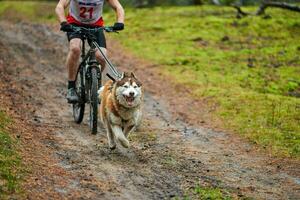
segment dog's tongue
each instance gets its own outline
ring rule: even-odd
[[[134,98],[132,97],[126,97],[127,104],[130,106],[134,105],[133,104]]]

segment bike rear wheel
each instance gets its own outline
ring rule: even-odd
[[[84,116],[85,104],[85,93],[84,82],[83,78],[84,78],[83,70],[80,70],[77,75],[76,80],[76,91],[79,98],[79,102],[73,104],[73,113],[74,121],[79,124],[82,122]]]
[[[101,76],[98,76],[98,72],[97,68],[98,66],[91,68],[91,81],[90,100],[90,123],[91,133],[93,134],[97,134],[98,112],[98,93],[99,83],[101,83]]]

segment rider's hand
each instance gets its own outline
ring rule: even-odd
[[[124,23],[122,23],[116,22],[113,27],[112,27],[114,31],[119,31],[124,29]]]
[[[72,27],[71,24],[67,23],[69,22],[63,21],[65,22],[61,22],[60,26],[61,24],[61,26],[60,30],[66,32],[71,32],[72,31]]]

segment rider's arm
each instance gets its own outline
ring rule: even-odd
[[[119,2],[118,0],[107,0],[107,1],[111,7],[115,10],[117,18],[117,22],[122,23],[124,23],[125,15],[125,14],[124,10],[122,6]]]
[[[67,8],[70,2],[70,0],[60,0],[57,5],[55,9],[56,14],[60,23],[63,22],[67,21],[66,19],[64,10]]]

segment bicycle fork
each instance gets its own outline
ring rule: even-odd
[[[97,70],[97,76],[98,80],[99,84],[98,84],[100,87],[101,83],[102,82],[99,82],[101,79],[101,66],[97,60],[96,57],[96,48],[94,44],[92,42],[91,46],[90,55],[88,63],[88,67],[89,66],[87,70],[89,70],[90,73],[90,71],[94,66]]]

